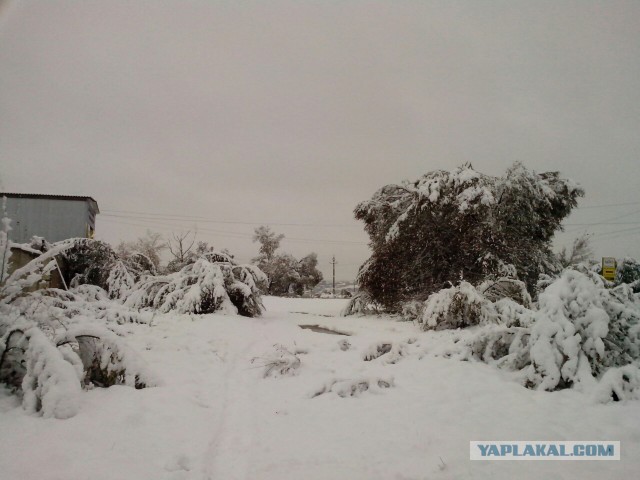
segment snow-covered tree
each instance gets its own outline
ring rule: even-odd
[[[267,269],[266,273],[269,279],[269,293],[272,295],[281,296],[295,293],[296,285],[302,285],[300,273],[298,271],[298,261],[292,255],[285,253],[274,254],[272,259],[266,266]]]
[[[312,290],[316,285],[322,281],[323,277],[322,272],[317,268],[318,262],[317,254],[312,252],[301,259],[298,263],[297,268],[300,278],[299,282],[294,285],[294,290],[297,295],[302,295],[307,290]]]
[[[228,255],[213,252],[184,267],[178,272],[162,276],[148,277],[140,281],[126,299],[125,306],[137,309],[149,308],[165,313],[171,311],[200,314],[217,312],[218,311],[252,317],[260,315],[263,311],[259,285],[266,282],[266,276],[254,265],[237,265]]]
[[[635,293],[640,293],[640,263],[635,258],[627,257],[618,262],[615,281],[618,284],[628,284]]]
[[[571,388],[593,393],[601,401],[620,400],[628,398],[640,398],[640,299],[625,283],[612,289],[599,275],[584,268],[568,268],[549,283],[539,296],[537,304],[528,308],[506,297],[492,300],[466,282],[433,294],[423,303],[412,304],[410,315],[418,325],[427,330],[456,329],[452,334],[452,345],[441,350],[444,356],[466,360],[475,359],[516,371],[523,384],[530,388],[550,391]]]
[[[116,253],[121,259],[125,260],[137,253],[141,254],[150,260],[153,265],[155,271],[159,270],[160,264],[160,254],[169,247],[164,240],[161,234],[147,230],[145,235],[132,242],[120,242],[116,248]]]
[[[254,231],[253,241],[260,243],[259,252],[259,257],[255,260],[260,261],[263,259],[268,262],[274,257],[275,251],[279,248],[281,240],[284,238],[284,234],[277,234],[271,230],[269,226],[259,226]]]
[[[578,265],[581,263],[589,263],[593,258],[593,252],[590,243],[590,238],[589,234],[584,234],[574,239],[571,248],[563,247],[557,255],[558,261],[563,268]]]
[[[537,174],[516,163],[500,178],[478,173],[468,163],[452,171],[433,171],[412,182],[381,187],[370,200],[360,203],[355,210],[356,219],[363,220],[373,254],[360,269],[358,279],[361,288],[367,290],[373,299],[391,311],[399,311],[405,301],[426,298],[432,293],[464,281],[475,284],[491,278],[509,277],[522,280],[532,292],[539,274],[559,267],[549,247],[554,231],[561,229],[561,222],[577,204],[577,198],[583,194],[582,189],[571,181],[560,178],[557,172]]]
[[[260,242],[259,255],[252,260],[268,277],[267,293],[278,296],[289,295],[302,295],[306,289],[311,289],[322,280],[322,274],[317,268],[318,261],[316,253],[312,253],[298,260],[290,254],[276,252],[284,235],[273,233],[269,227],[262,226],[255,229],[254,242]]]
[[[61,253],[61,257],[63,262],[63,271],[67,285],[74,285],[86,284],[97,285],[104,289],[108,289],[108,279],[111,269],[117,260],[117,256],[111,246],[105,242],[99,240],[80,238],[69,240],[69,246],[65,248]]]
[[[107,281],[107,290],[111,299],[124,298],[129,293],[134,286],[135,282],[134,276],[129,271],[122,261],[116,261],[110,271]]]

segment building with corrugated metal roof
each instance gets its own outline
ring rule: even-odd
[[[95,230],[95,220],[99,210],[97,202],[91,197],[85,196],[49,195],[40,194],[0,193],[0,199],[6,197],[5,207],[7,216],[12,220],[11,225],[12,229],[9,235],[11,241],[17,243],[28,243],[33,236],[43,237],[49,242],[55,242],[71,238],[93,238]]]

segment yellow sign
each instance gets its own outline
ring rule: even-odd
[[[616,268],[616,259],[613,257],[602,257],[602,276],[607,280],[611,281],[615,280]]]

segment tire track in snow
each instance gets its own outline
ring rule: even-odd
[[[251,382],[254,380],[248,367],[251,356],[258,339],[254,332],[250,332],[254,338],[229,357],[228,366],[225,370],[223,384],[222,397],[222,406],[215,421],[214,432],[203,459],[203,478],[210,480],[238,480],[247,478],[248,464],[253,446],[254,437],[253,424],[253,397],[251,393]]]

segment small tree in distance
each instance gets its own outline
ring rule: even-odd
[[[154,232],[147,230],[144,236],[132,242],[120,242],[116,248],[116,252],[121,259],[125,260],[136,253],[140,253],[147,257],[152,263],[155,269],[158,270],[160,266],[160,255],[168,246],[160,233]]]
[[[252,261],[268,276],[267,293],[280,296],[287,295],[303,295],[306,289],[311,289],[322,280],[322,274],[317,268],[318,261],[315,253],[310,254],[299,260],[287,253],[276,253],[281,241],[285,236],[274,232],[267,226],[261,226],[255,229],[253,240],[260,244],[258,256]]]
[[[185,233],[172,233],[172,238],[167,242],[167,246],[174,259],[181,263],[185,263],[195,243],[195,235],[190,230]]]
[[[281,240],[285,238],[284,234],[277,234],[271,231],[270,227],[266,226],[260,226],[254,230],[254,234],[253,241],[260,243],[259,251],[260,255],[257,258],[258,261],[265,260],[268,262],[272,260],[275,254],[275,251],[279,248]]]
[[[593,260],[593,251],[590,244],[590,234],[584,234],[574,240],[570,249],[563,247],[557,255],[557,258],[560,264],[564,268]]]

